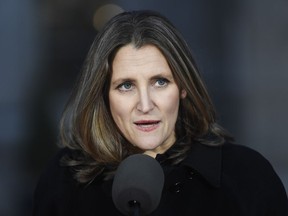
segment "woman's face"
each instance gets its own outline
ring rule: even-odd
[[[175,141],[175,125],[178,114],[179,102],[180,98],[187,96],[185,91],[180,92],[176,84],[169,66],[165,58],[162,54],[155,46],[147,45],[138,49],[131,45],[126,45],[117,52],[112,65],[112,75],[109,92],[109,96],[110,108],[114,121],[125,137],[131,143],[149,154],[154,156],[158,153],[164,153]]]

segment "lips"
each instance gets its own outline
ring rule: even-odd
[[[159,126],[160,121],[156,120],[138,120],[140,121],[135,121],[134,124],[135,124],[137,129],[141,131],[148,132],[152,131],[158,128]]]

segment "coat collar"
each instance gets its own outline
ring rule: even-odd
[[[221,180],[222,154],[222,146],[211,146],[205,145],[198,143],[193,143],[193,144],[190,151],[187,156],[183,161],[182,164],[191,168],[196,171],[209,183],[213,186],[216,187],[220,187]]]

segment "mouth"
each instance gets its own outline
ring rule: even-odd
[[[137,129],[141,131],[148,132],[152,131],[158,128],[160,123],[160,121],[156,120],[139,120],[141,121],[137,121],[133,123],[135,124]]]

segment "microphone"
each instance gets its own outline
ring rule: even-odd
[[[160,202],[163,187],[164,183],[164,175],[163,170],[158,161],[151,157],[147,155],[143,154],[135,154],[128,157],[120,163],[115,175],[112,187],[112,198],[115,205],[118,210],[122,213],[126,215],[133,214],[137,215],[137,211],[139,210],[141,214],[147,215],[157,208]]]

